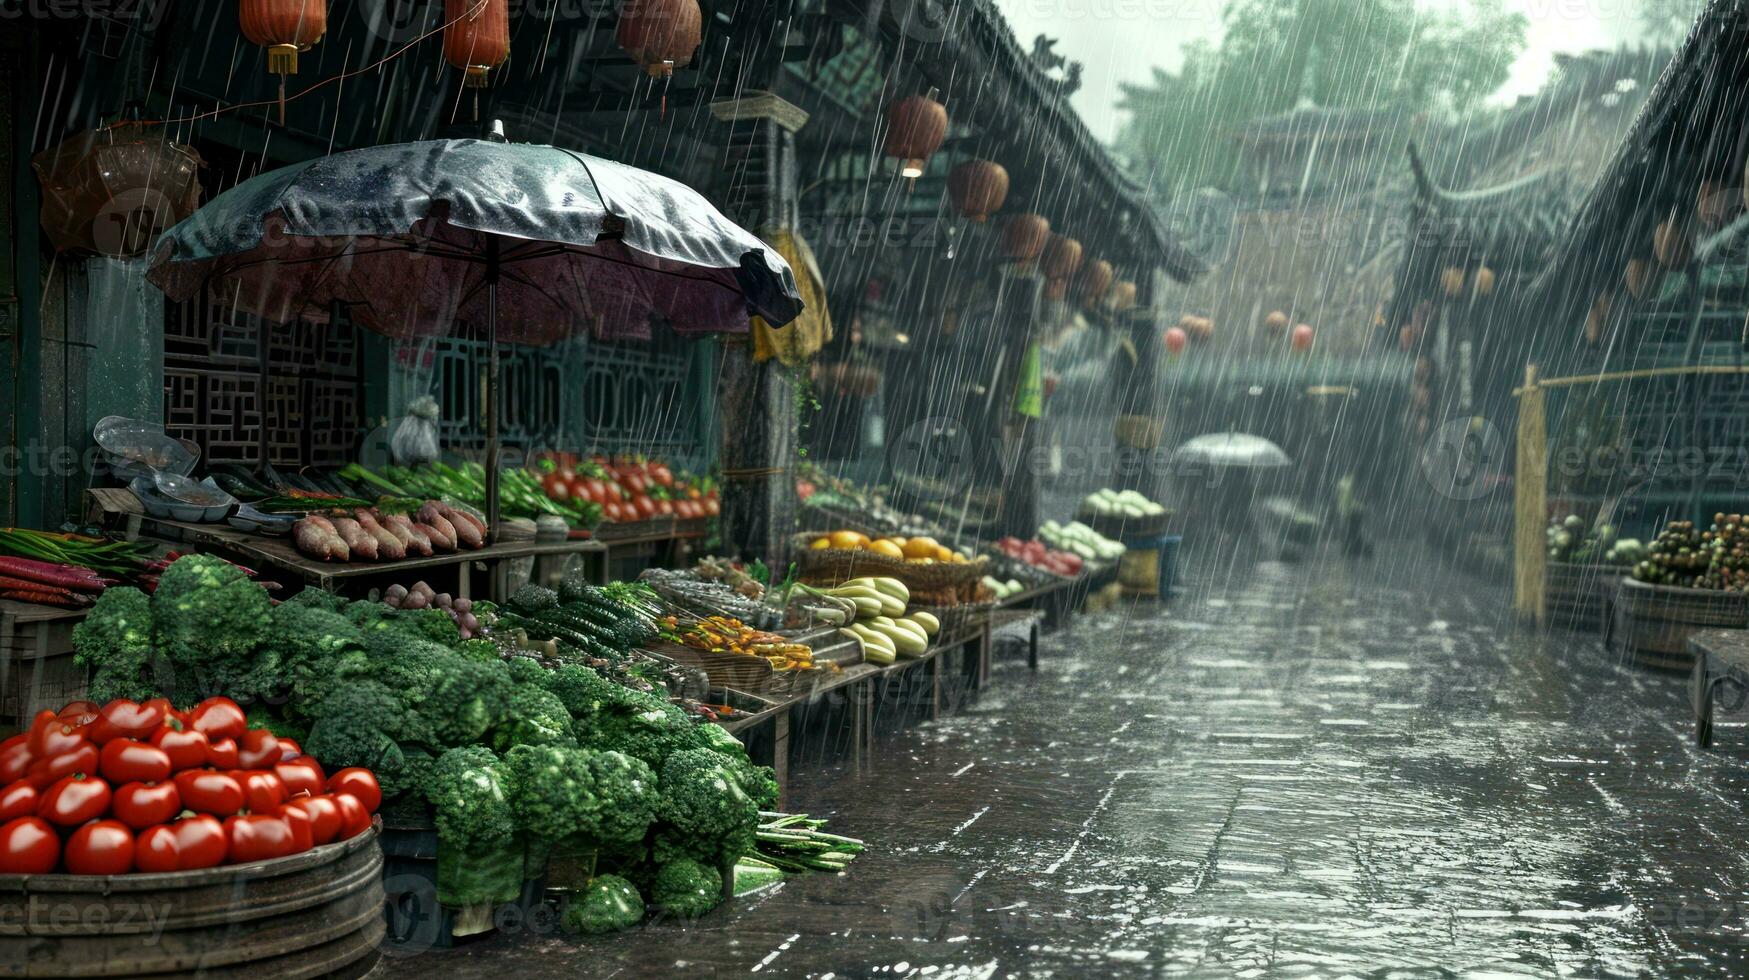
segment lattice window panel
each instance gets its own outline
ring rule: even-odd
[[[586,349],[586,372],[582,383],[583,411],[582,450],[606,453],[647,453],[668,458],[694,458],[700,453],[696,399],[689,394],[687,385],[688,359],[685,350],[664,350],[652,345],[593,344]]]
[[[262,351],[263,322],[219,299],[204,296],[186,303],[167,302],[165,321],[165,424],[169,433],[198,443],[204,460],[256,466],[263,459],[263,425],[266,429],[265,458],[275,466],[340,465],[352,459],[362,423],[362,355],[359,331],[340,316],[327,326],[303,321],[285,325],[266,324],[267,351]]]
[[[558,445],[564,430],[569,393],[565,378],[565,347],[540,348],[504,343],[499,344],[500,377],[500,445],[539,449]],[[485,446],[485,384],[488,368],[488,349],[484,341],[460,338],[447,338],[435,341],[434,351],[440,396],[440,439],[445,448],[480,449]]]

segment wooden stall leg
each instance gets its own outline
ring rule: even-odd
[[[940,716],[940,710],[942,679],[942,655],[938,653],[932,658],[929,666],[930,674],[930,720],[937,720]]]
[[[1040,630],[1039,620],[1035,618],[1030,621],[1028,653],[1028,666],[1031,671],[1036,672],[1038,668],[1039,654]]]
[[[788,789],[789,761],[790,718],[789,711],[783,711],[774,718],[773,741],[774,741],[773,760],[774,778],[778,788],[780,808],[787,807],[791,798]]]

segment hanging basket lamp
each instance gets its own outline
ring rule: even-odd
[[[1080,268],[1083,262],[1083,247],[1078,240],[1053,233],[1045,245],[1041,258],[1041,267],[1048,281],[1047,298],[1060,300],[1066,295],[1068,282]]]
[[[193,213],[199,203],[201,157],[192,148],[166,139],[163,127],[125,124],[82,132],[36,155],[31,162],[42,188],[40,222],[56,250],[124,257],[143,253],[162,232]]]
[[[900,175],[913,180],[923,174],[929,159],[938,151],[946,138],[948,123],[946,108],[936,99],[938,90],[932,87],[926,96],[910,96],[890,104],[886,111],[887,129],[883,150],[885,155],[900,159]]]

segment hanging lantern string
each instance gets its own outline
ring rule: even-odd
[[[323,79],[290,96],[283,96],[283,75],[281,79],[282,91],[280,99],[240,103],[182,117],[160,120],[120,120],[100,128],[108,131],[123,126],[177,125],[204,121],[232,111],[278,105],[298,99],[328,85],[373,71],[394,60],[424,41],[445,31],[449,26],[474,17],[487,6],[488,0],[476,0],[469,8],[455,18],[421,34],[373,63]]]

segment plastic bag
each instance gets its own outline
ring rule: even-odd
[[[428,395],[414,399],[408,407],[407,414],[400,419],[390,440],[390,451],[395,463],[401,466],[415,466],[436,461],[439,455],[438,421],[441,414],[436,399]]]

